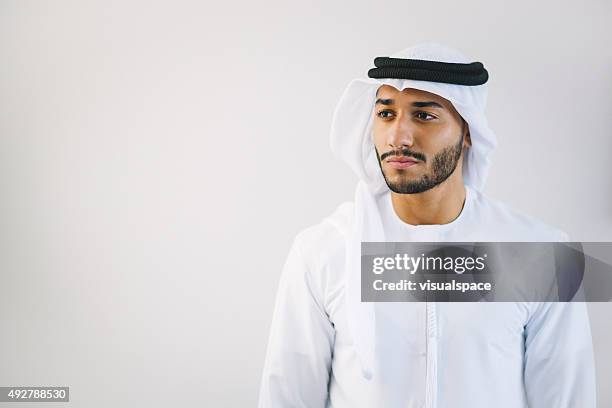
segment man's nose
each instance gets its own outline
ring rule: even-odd
[[[402,116],[398,116],[393,122],[388,130],[387,139],[387,144],[394,147],[406,146],[411,147],[414,142],[414,129],[410,121],[410,119]]]

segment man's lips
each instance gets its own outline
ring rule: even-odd
[[[404,156],[393,156],[395,157],[391,157],[386,160],[387,164],[393,168],[400,169],[404,169],[410,167],[419,163],[420,162],[412,158]]]

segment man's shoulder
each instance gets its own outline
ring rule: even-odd
[[[307,261],[319,264],[326,261],[333,256],[344,250],[346,240],[351,229],[354,216],[354,203],[350,202],[346,202],[339,205],[332,214],[326,217],[320,222],[304,229],[297,234],[294,244],[298,247],[303,256]]]
[[[514,240],[519,241],[548,241],[552,242],[569,240],[568,234],[559,228],[549,225],[528,214],[514,208],[510,205],[487,195],[481,192],[475,192],[475,198],[477,213],[483,217],[487,224],[494,226],[505,235],[508,241]]]

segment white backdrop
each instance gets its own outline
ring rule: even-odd
[[[280,269],[296,232],[323,219],[341,202],[352,198],[356,178],[330,154],[327,138],[333,109],[348,81],[366,74],[376,56],[384,56],[427,39],[442,42],[484,62],[490,73],[488,118],[500,141],[486,192],[569,233],[575,241],[612,241],[612,46],[612,4],[609,0],[492,2],[485,0],[421,2],[394,1],[225,2],[201,1],[0,1],[0,385],[70,385],[72,407],[198,406],[207,407],[254,407]],[[610,304],[592,304],[591,309],[597,363],[600,407],[612,406],[612,368]]]

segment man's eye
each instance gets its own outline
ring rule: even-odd
[[[426,112],[425,112],[419,111],[421,112],[417,112],[415,115],[417,118],[422,120],[427,121],[434,119],[435,119],[435,116],[431,115]]]
[[[384,119],[389,118],[390,118],[392,114],[393,116],[393,112],[387,110],[383,110],[379,112],[378,111],[377,116]]]

